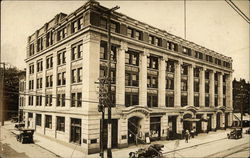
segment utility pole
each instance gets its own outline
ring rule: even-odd
[[[5,116],[4,111],[4,85],[5,69],[5,63],[0,63],[0,73],[1,71],[0,76],[0,103],[1,117],[0,115],[1,119],[1,126],[4,126],[4,114]]]
[[[240,93],[241,99],[240,97],[241,101],[241,110],[240,108],[241,112],[241,131],[243,128],[243,111],[244,97],[244,90],[243,85],[239,86],[241,87],[241,92]]]
[[[117,6],[106,11],[107,15],[108,34],[108,45],[107,43],[108,50],[107,54],[108,62],[107,72],[108,86],[108,119],[108,130],[107,153],[107,158],[112,158],[111,143],[112,139],[111,131],[112,133],[112,122],[111,115],[112,107],[111,88],[111,25],[110,18],[112,13],[116,10],[120,8],[121,7]]]

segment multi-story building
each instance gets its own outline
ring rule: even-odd
[[[233,81],[233,112],[236,113],[240,113],[241,111],[241,105],[242,107],[243,113],[245,113],[250,114],[250,96],[250,83],[245,81],[245,79],[240,79],[238,82],[235,78]]]
[[[114,12],[111,18],[112,52],[111,74],[112,80],[112,100],[113,104],[112,111],[112,148],[122,148],[134,143],[136,138],[135,134],[140,133],[141,140],[148,136],[152,140],[177,138],[184,129],[195,129],[197,133],[214,130],[231,126],[232,122],[232,59],[208,49],[159,29],[138,21],[120,13]],[[103,13],[108,9],[93,1],[89,1],[74,12],[68,15],[61,13],[57,15],[28,38],[26,65],[27,63],[26,86],[30,94],[26,96],[26,103],[23,109],[25,114],[26,126],[31,126],[36,129],[36,133],[69,144],[78,144],[88,153],[94,153],[99,151],[101,113],[98,112],[99,95],[97,82],[100,77],[105,76],[107,63],[107,16]],[[105,122],[104,127],[105,133],[108,126]]]

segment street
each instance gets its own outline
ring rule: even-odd
[[[249,157],[249,135],[243,134],[243,139],[227,139],[226,135],[230,130],[220,130],[216,132],[211,132],[208,134],[200,134],[194,138],[191,138],[188,143],[185,143],[185,140],[164,141],[154,142],[152,143],[159,143],[164,144],[164,148],[163,153],[164,157],[182,157],[180,158],[189,157],[226,157],[230,158],[235,157]],[[49,144],[41,143],[35,139],[35,144],[22,144],[16,141],[15,135],[12,133],[14,129],[14,125],[9,123],[1,129],[1,149],[0,156],[6,158],[28,158],[26,157],[35,158],[47,158],[66,157],[65,152],[69,152],[73,149],[60,145],[60,149],[56,150],[51,148],[51,142]],[[129,146],[128,148],[118,149],[114,149],[112,150],[114,158],[127,158],[129,152],[138,150],[139,148],[143,148],[149,145],[139,145],[137,146]],[[94,158],[99,157],[99,154],[94,154],[86,156],[83,152],[82,154],[70,155],[73,157],[81,157],[85,155],[84,157]],[[46,150],[46,146],[49,147],[50,145],[50,148]],[[53,146],[57,146],[56,142]]]
[[[16,140],[16,136],[11,132],[11,130],[6,130],[6,128],[5,127],[1,127],[1,139],[0,143],[1,147],[0,153],[0,157],[7,158],[49,158],[54,158],[59,157],[49,151],[35,144],[27,144],[22,144]],[[14,124],[12,124],[12,130],[15,130],[14,129]],[[37,140],[35,140],[35,143],[36,143]]]

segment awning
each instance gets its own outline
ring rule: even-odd
[[[196,122],[200,121],[200,119],[192,118],[187,118],[183,120],[185,121]]]

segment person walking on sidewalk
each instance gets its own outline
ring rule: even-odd
[[[190,136],[189,130],[186,130],[185,135],[185,142],[188,143],[188,140]]]

